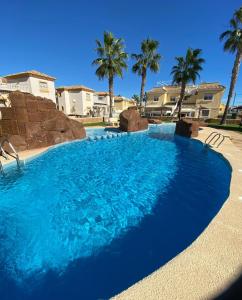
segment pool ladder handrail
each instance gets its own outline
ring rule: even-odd
[[[214,145],[214,147],[219,140],[221,141],[217,144],[217,148],[222,144],[225,138],[230,138],[230,136],[222,135],[224,134],[214,131],[210,133],[206,139],[204,143],[206,145],[204,146],[213,145]],[[211,144],[214,139],[216,140]],[[221,137],[221,140],[220,139]]]
[[[16,160],[18,168],[20,165],[20,161],[19,156],[13,145],[11,143],[7,138],[3,138],[0,143],[0,156],[1,156],[7,160],[9,160],[9,156],[13,157]],[[9,151],[4,150],[4,148],[3,148],[6,143],[10,148],[12,150],[13,154],[8,152]],[[3,173],[3,166],[0,160],[0,172]]]

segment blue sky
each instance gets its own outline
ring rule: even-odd
[[[140,42],[147,37],[159,40],[160,44],[159,51],[163,57],[158,74],[149,73],[146,88],[147,90],[155,86],[157,82],[171,80],[170,71],[175,62],[173,57],[183,55],[188,47],[203,49],[203,56],[206,60],[200,81],[218,81],[227,87],[225,98],[226,98],[234,56],[228,53],[224,53],[218,38],[220,33],[226,30],[230,19],[235,9],[239,8],[241,1],[237,0],[207,0],[201,1],[183,0],[164,1],[160,0],[141,1],[133,0],[114,1],[107,0],[77,1],[71,0],[67,1],[45,0],[40,1],[32,0],[13,1],[1,1],[1,16],[0,20],[1,30],[0,65],[0,75],[18,72],[33,69],[55,76],[57,86],[63,85],[82,84],[101,91],[107,90],[107,80],[99,81],[95,74],[95,68],[90,64],[95,57],[95,39],[101,39],[104,30],[111,31],[118,37],[124,38],[127,53],[139,53]],[[124,74],[124,79],[115,79],[115,94],[121,94],[125,96],[131,96],[140,91],[140,77],[131,73],[132,60],[128,59],[129,69]],[[236,104],[242,103],[242,93],[241,76],[239,76],[236,88],[237,95]]]

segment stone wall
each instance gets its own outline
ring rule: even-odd
[[[12,144],[13,144],[17,151],[21,151],[23,150],[44,147],[76,139],[81,139],[86,136],[85,129],[81,123],[70,119],[57,109],[52,101],[45,98],[37,97],[33,96],[32,94],[19,92],[11,92],[9,96],[11,107],[4,107],[0,108],[0,137],[7,137]]]

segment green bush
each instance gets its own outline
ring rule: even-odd
[[[205,122],[209,124],[220,124],[221,119],[217,118],[209,118],[211,119],[206,119]],[[226,121],[226,125],[235,124],[235,125],[239,125],[240,123],[240,119],[227,119]]]
[[[241,132],[242,134],[242,126],[241,126],[234,124],[226,125],[212,124],[208,124],[208,127],[219,129],[228,130]]]
[[[97,126],[105,126],[108,124],[105,122],[97,122],[93,123],[84,123],[82,124],[86,127]]]

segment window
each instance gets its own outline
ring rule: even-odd
[[[153,101],[159,101],[159,97],[155,96],[157,97],[154,97]]]
[[[88,93],[86,93],[86,101],[90,101],[91,99],[90,94]]]
[[[213,100],[213,94],[204,94],[204,100]]]
[[[42,89],[48,89],[48,85],[47,82],[39,81],[39,88]]]
[[[103,96],[98,96],[98,100],[101,101],[103,101],[104,96],[103,98]]]
[[[172,102],[176,102],[176,97],[170,97],[170,101]]]
[[[208,117],[209,115],[209,109],[203,109],[201,112],[201,116],[204,117]]]

